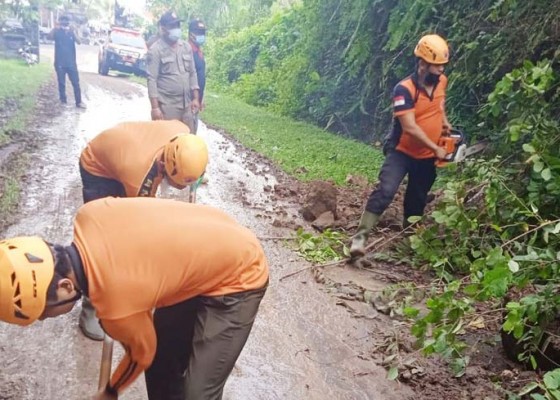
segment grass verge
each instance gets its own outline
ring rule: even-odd
[[[14,154],[9,158],[8,162],[4,163],[0,171],[0,230],[13,222],[14,211],[18,205],[21,192],[20,181],[25,174],[26,168],[29,162],[29,156],[26,154]]]
[[[23,61],[11,59],[0,59],[0,71],[2,71],[2,81],[0,87],[0,146],[5,144],[10,141],[10,132],[17,131],[22,131],[25,127],[28,120],[33,114],[33,110],[36,100],[36,95],[40,88],[52,75],[52,66],[48,63],[41,63],[32,67],[28,67]]]
[[[292,120],[249,105],[235,98],[222,94],[209,93],[205,96],[206,108],[201,117],[204,122],[223,129],[231,134],[243,144],[272,160],[286,172],[304,181],[317,179],[324,180],[331,179],[338,184],[344,184],[347,175],[358,175],[366,177],[371,181],[377,178],[378,171],[383,161],[383,156],[381,152],[363,143],[332,134],[312,125]]]

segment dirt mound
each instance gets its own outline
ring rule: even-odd
[[[322,181],[315,181],[308,184],[307,192],[305,198],[304,205],[300,211],[303,217],[307,221],[314,221],[324,214],[330,212],[334,219],[337,217],[337,191],[333,183]]]

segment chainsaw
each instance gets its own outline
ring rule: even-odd
[[[442,147],[446,150],[447,156],[443,159],[436,160],[436,167],[443,167],[450,163],[455,163],[464,161],[464,159],[485,149],[488,145],[488,141],[481,141],[468,147],[464,133],[460,130],[452,129],[449,134],[441,136],[438,142],[438,146]]]

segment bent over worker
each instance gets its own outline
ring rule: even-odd
[[[393,92],[393,111],[394,117],[393,128],[386,147],[386,157],[380,171],[378,186],[370,195],[360,221],[357,231],[352,240],[350,252],[352,258],[359,258],[365,254],[365,245],[371,229],[376,226],[382,214],[392,201],[404,177],[408,174],[408,182],[404,200],[404,218],[403,225],[407,226],[409,217],[423,215],[428,193],[436,178],[435,160],[446,157],[446,151],[437,145],[442,133],[449,131],[451,127],[445,112],[445,93],[448,79],[443,75],[444,67],[449,62],[449,52],[447,42],[438,35],[431,34],[421,38],[414,51],[417,61],[415,73],[398,83]]]
[[[13,324],[28,325],[38,320],[68,313],[82,294],[90,298],[108,335],[122,343],[125,353],[106,388],[95,395],[96,400],[115,399],[144,371],[149,399],[182,400],[221,399],[225,382],[246,342],[268,283],[268,265],[262,248],[254,234],[226,214],[212,207],[164,199],[142,198],[106,198],[87,203],[79,209],[74,222],[74,239],[69,246],[50,244],[37,237],[20,237],[0,241],[0,320]]]
[[[119,197],[142,197],[155,196],[158,186],[164,178],[171,186],[181,189],[194,182],[205,172],[208,159],[208,152],[205,142],[200,137],[190,134],[187,126],[179,121],[148,121],[122,123],[104,131],[90,141],[80,156],[80,172],[83,188],[83,203],[108,196]],[[93,309],[87,298],[83,298],[79,321],[79,325],[83,333],[89,338],[95,340],[103,340],[104,334],[98,322]]]

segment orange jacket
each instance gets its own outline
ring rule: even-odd
[[[112,376],[111,386],[120,391],[129,385],[152,363],[156,350],[156,336],[152,318],[153,309],[176,304],[196,296],[216,296],[265,287],[268,277],[268,265],[262,247],[254,234],[220,210],[207,206],[154,198],[105,198],[87,203],[78,210],[74,225],[74,242],[80,254],[88,284],[89,296],[104,329],[110,336],[123,344],[126,354]]]
[[[444,112],[445,95],[447,84],[447,76],[441,75],[438,83],[435,87],[431,97],[427,94],[425,90],[416,85],[415,81],[416,77],[412,75],[399,83],[395,88],[393,96],[393,113],[395,118],[408,112],[414,112],[416,122],[434,143],[438,143],[441,136],[444,118]],[[435,157],[434,152],[407,132],[402,130],[398,121],[393,129],[401,130],[400,134],[400,140],[396,149],[416,159],[422,159]]]
[[[90,141],[81,154],[80,163],[85,170],[94,175],[116,180],[122,183],[128,197],[145,196],[153,197],[163,177],[160,172],[153,181],[147,176],[154,164],[162,156],[163,148],[171,139],[179,134],[189,132],[189,128],[182,122],[176,120],[166,121],[128,122],[119,124],[102,132]]]

